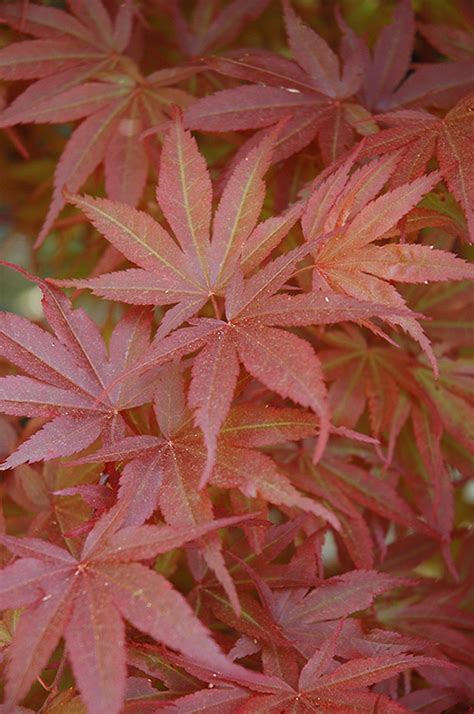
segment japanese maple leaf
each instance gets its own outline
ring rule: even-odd
[[[219,430],[230,408],[239,373],[239,363],[242,362],[248,373],[272,391],[301,405],[312,409],[320,418],[320,432],[315,451],[315,461],[319,458],[324,449],[329,433],[329,414],[319,361],[311,345],[301,337],[278,328],[332,323],[349,320],[370,324],[369,318],[387,315],[387,308],[331,293],[330,297],[321,291],[299,295],[276,294],[293,274],[297,263],[310,252],[312,244],[308,243],[277,258],[245,281],[237,265],[233,278],[226,291],[225,303],[226,319],[193,318],[190,327],[178,329],[164,338],[158,333],[148,354],[132,370],[138,372],[203,348],[194,360],[188,401],[195,410],[194,420],[203,432],[208,453],[208,459],[201,483],[206,483],[212,472]],[[127,371],[120,378],[127,379]]]
[[[90,713],[119,713],[124,696],[126,669],[124,618],[138,629],[170,647],[178,650],[228,676],[243,674],[242,670],[229,662],[181,595],[158,573],[136,562],[148,559],[204,535],[213,528],[238,522],[235,518],[225,519],[181,532],[168,526],[145,526],[121,528],[126,505],[122,501],[99,520],[85,541],[80,558],[76,559],[68,551],[42,540],[1,535],[0,542],[21,559],[0,571],[0,605],[1,609],[28,607],[21,617],[8,657],[5,705],[10,708],[25,696],[35,679],[46,665],[59,640],[63,636],[76,681]]]
[[[412,414],[429,414],[432,437],[439,441],[439,424],[468,451],[474,452],[472,399],[473,379],[472,368],[468,360],[443,358],[439,359],[439,375],[437,379],[426,366],[416,362],[402,353],[397,354],[383,346],[370,344],[361,332],[352,326],[346,328],[346,333],[334,330],[324,338],[331,349],[321,350],[320,355],[327,380],[330,384],[329,395],[334,423],[354,428],[364,411],[368,410],[372,434],[378,439],[387,438],[387,454],[385,459],[389,464],[393,457],[396,440],[402,428]],[[384,383],[384,392],[380,393],[378,385]]]
[[[369,455],[365,464],[360,447],[356,451],[358,464],[351,456],[348,445],[335,442],[330,445],[321,461],[317,465],[311,464],[310,454],[301,450],[298,460],[285,470],[295,485],[329,504],[337,514],[341,527],[337,537],[342,540],[355,566],[359,568],[374,568],[375,552],[374,538],[367,522],[368,510],[390,521],[411,529],[433,536],[437,533],[419,518],[397,491],[398,475],[392,472],[379,474],[378,469],[370,464]]]
[[[429,389],[423,388],[423,379],[432,372],[404,354],[397,354],[383,346],[371,345],[357,329],[350,326],[346,332],[335,331],[324,338],[332,348],[320,353],[326,376],[330,384],[329,395],[335,423],[354,427],[364,412],[368,414],[372,434],[386,443],[386,453],[378,452],[388,468],[394,459],[397,442],[403,458],[397,457],[396,469],[400,473],[401,463],[405,464],[405,484],[425,522],[431,535],[445,543],[449,542],[454,518],[452,481],[441,446],[443,422],[437,403],[432,399]],[[396,486],[398,475],[392,486],[385,481],[392,478],[389,471],[384,478],[364,476],[350,466],[334,463],[329,458],[327,462],[329,469],[325,476],[325,465],[313,470],[314,476],[328,496],[331,503],[339,503],[348,514],[351,506],[340,493],[340,486],[346,495],[392,520],[404,519],[407,526],[409,522],[406,502],[396,507],[397,501],[390,497],[388,492],[381,499],[381,491]],[[465,404],[463,417],[458,406],[454,411],[459,414],[458,422],[463,425],[451,430],[461,442],[469,429],[468,404]],[[428,378],[427,383],[445,382],[445,361],[440,359],[440,379]],[[448,395],[438,401],[444,405],[449,403]],[[350,550],[356,554],[357,549],[349,543]],[[418,520],[418,526],[412,524],[418,531],[422,525]],[[362,489],[358,498],[354,489]],[[382,513],[386,506],[392,513]],[[380,391],[380,384],[384,384],[384,391]],[[469,389],[467,375],[465,388]],[[374,497],[379,503],[370,502]],[[422,380],[415,378],[418,373]]]
[[[361,86],[363,71],[363,54],[359,45],[355,45],[345,31],[341,45],[342,63],[325,41],[297,17],[289,2],[285,0],[284,9],[289,46],[294,57],[294,62],[266,51],[235,53],[231,56],[210,58],[210,67],[223,74],[245,80],[254,84],[221,91],[201,99],[188,109],[185,116],[187,126],[193,129],[223,132],[231,130],[265,127],[288,115],[292,116],[278,138],[273,161],[284,159],[303,148],[318,136],[324,160],[328,163],[354,143],[354,130],[370,119],[369,113],[351,99]],[[377,126],[369,122],[369,130],[375,130]]]
[[[207,131],[220,131],[259,128],[273,123],[283,116],[291,114],[292,118],[278,140],[274,160],[286,158],[309,144],[317,136],[324,161],[328,164],[354,143],[354,133],[371,134],[377,131],[377,126],[370,116],[372,111],[382,112],[409,105],[439,104],[449,106],[474,88],[473,75],[474,61],[440,63],[420,66],[402,83],[409,70],[414,46],[415,26],[409,0],[402,0],[398,5],[392,22],[381,32],[371,56],[367,46],[338,15],[338,22],[343,34],[340,53],[343,64],[322,38],[302,23],[285,0],[284,7],[289,45],[297,64],[265,51],[235,52],[227,57],[212,57],[209,62],[210,67],[225,75],[255,83],[247,86],[224,90],[199,100],[186,111],[186,121],[189,128]],[[258,139],[258,135],[250,140],[250,145]],[[241,150],[248,150],[248,143]]]
[[[159,507],[167,524],[179,528],[194,527],[213,518],[212,502],[207,489],[199,489],[199,481],[206,464],[206,448],[202,434],[193,424],[192,415],[186,404],[182,376],[178,366],[174,363],[164,366],[158,376],[154,408],[162,436],[143,435],[126,438],[81,459],[81,463],[129,461],[123,471],[120,483],[119,498],[127,498],[128,511],[124,522],[128,525],[142,524]],[[310,413],[296,409],[274,408],[255,405],[240,405],[231,410],[222,428],[210,484],[223,488],[237,488],[247,495],[258,495],[283,509],[300,509],[328,521],[337,527],[337,520],[314,499],[309,499],[292,486],[291,482],[280,472],[270,457],[257,451],[255,447],[260,447],[292,439],[296,439],[315,434],[317,419]],[[208,565],[225,588],[235,609],[239,607],[234,585],[227,571],[221,551],[221,543],[215,535],[210,535],[203,544],[202,553]]]
[[[8,79],[40,79],[21,94],[0,115],[0,127],[8,127],[20,123],[60,123],[81,119],[85,119],[73,132],[56,167],[52,202],[37,241],[38,245],[43,241],[65,203],[63,189],[76,192],[100,164],[104,162],[106,191],[111,198],[135,206],[141,197],[147,178],[149,160],[155,161],[156,157],[149,139],[145,142],[140,139],[142,132],[163,122],[169,114],[172,105],[187,106],[193,99],[181,90],[170,86],[196,73],[200,68],[189,66],[158,70],[145,77],[133,60],[124,53],[129,43],[132,30],[133,11],[131,2],[121,3],[114,25],[100,0],[92,0],[83,11],[77,3],[72,3],[72,11],[77,14],[77,18],[61,10],[29,5],[23,16],[21,3],[9,5],[1,11],[9,24],[46,39],[30,40],[12,45],[0,51],[0,77]]]
[[[288,674],[285,668],[279,678],[280,690],[267,693],[245,694],[245,690],[233,686],[230,690],[218,688],[186,695],[164,710],[170,713],[181,711],[206,712],[212,706],[221,708],[227,704],[229,708],[236,704],[239,712],[251,714],[279,713],[289,711],[306,714],[319,710],[344,714],[350,711],[365,712],[369,714],[381,706],[386,714],[402,714],[408,710],[382,694],[369,691],[368,687],[409,669],[429,666],[450,667],[449,663],[434,658],[404,654],[398,656],[388,655],[354,658],[341,664],[334,659],[339,633],[337,629],[306,662],[299,673],[293,687],[281,677]],[[279,664],[288,667],[288,656]],[[200,676],[205,677],[201,669]]]
[[[263,176],[268,167],[276,133],[271,130],[255,149],[250,152],[234,170],[224,191],[214,216],[211,241],[212,189],[208,170],[193,138],[183,129],[182,120],[178,113],[165,140],[161,157],[157,199],[177,241],[149,215],[119,203],[87,196],[70,197],[71,201],[83,211],[97,229],[128,259],[140,267],[112,273],[91,279],[61,283],[90,288],[99,296],[134,304],[176,305],[167,312],[161,323],[158,334],[163,335],[198,313],[209,300],[222,295],[239,261],[246,274],[254,269],[284,237],[300,216],[302,205],[297,205],[281,216],[273,217],[257,225],[265,194]]]
[[[445,357],[440,360],[440,380],[435,380],[426,367],[421,366],[414,370],[414,377],[416,381],[426,394],[432,405],[433,403],[445,430],[468,451],[474,454],[474,400],[472,396],[474,379],[472,365],[468,359],[450,359]]]
[[[43,281],[36,280],[41,287],[45,314],[55,334],[50,333],[24,318],[12,313],[2,313],[0,317],[0,354],[29,376],[5,376],[0,379],[0,407],[5,413],[19,416],[42,417],[49,421],[0,465],[1,469],[11,468],[19,464],[70,455],[87,447],[101,435],[106,442],[122,437],[126,432],[126,424],[120,412],[144,403],[151,398],[150,380],[134,379],[110,389],[104,397],[108,385],[141,355],[149,346],[151,315],[143,310],[133,310],[118,322],[111,337],[109,356],[103,339],[97,326],[82,309],[73,310],[69,301],[58,289]]]
[[[454,197],[458,200],[464,210],[468,224],[471,241],[474,241],[474,171],[473,167],[474,147],[474,94],[470,94],[461,100],[442,118],[420,110],[405,110],[386,113],[380,120],[389,127],[367,138],[360,157],[370,157],[400,151],[400,158],[396,173],[392,179],[392,185],[397,186],[422,176],[430,159],[436,156],[440,173]]]
[[[474,65],[472,58],[456,56],[452,58],[459,61],[412,65],[412,58],[415,47],[415,22],[410,0],[400,0],[397,5],[391,22],[380,32],[371,54],[363,41],[339,18],[353,46],[358,48],[364,59],[364,80],[357,97],[368,111],[380,113],[393,110],[405,106],[438,106],[449,107],[474,88],[472,76]]]
[[[180,0],[172,0],[165,6],[171,15],[175,29],[175,40],[182,53],[189,58],[199,57],[225,44],[229,44],[238,37],[244,25],[249,21],[257,19],[271,0],[234,0],[220,8],[221,3],[213,1],[211,8],[207,0],[198,0],[193,7],[189,23],[182,9]]]
[[[349,158],[330,176],[317,184],[309,198],[302,220],[303,232],[306,240],[313,240],[318,235],[338,228],[339,230],[326,239],[322,238],[314,253],[315,269],[313,276],[314,287],[328,289],[363,300],[372,301],[392,307],[402,307],[406,303],[390,282],[395,281],[411,283],[474,278],[474,268],[452,254],[434,249],[430,246],[416,244],[395,244],[373,245],[404,217],[439,180],[438,172],[415,179],[377,197],[382,187],[398,168],[399,156],[392,154],[364,165],[350,175],[353,158]],[[392,320],[416,339],[435,365],[430,343],[415,317],[396,317]]]
[[[460,61],[467,60],[472,60],[474,57],[474,31],[446,25],[427,24],[419,23],[418,28],[420,32],[427,41],[440,52],[451,59]],[[466,18],[466,24],[470,21]]]
[[[426,582],[424,592],[420,590],[418,598],[404,599],[396,603],[381,603],[380,615],[388,625],[392,625],[401,632],[413,636],[424,638],[436,645],[438,651],[444,652],[452,658],[471,667],[473,663],[470,641],[474,627],[474,620],[470,611],[463,607],[461,589],[457,588],[450,592],[445,582],[433,587],[433,583]]]

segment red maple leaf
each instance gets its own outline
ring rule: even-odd
[[[12,44],[0,51],[0,77],[4,79],[39,79],[15,99],[0,115],[0,128],[22,123],[62,123],[80,119],[85,119],[73,132],[56,167],[52,202],[37,240],[37,245],[41,244],[65,204],[63,189],[76,192],[100,164],[104,161],[106,190],[110,198],[135,206],[140,199],[147,179],[149,161],[156,161],[156,150],[140,138],[143,132],[162,123],[170,114],[172,105],[186,106],[193,100],[190,95],[172,86],[195,74],[200,68],[192,65],[162,69],[144,76],[136,63],[126,52],[131,37],[135,12],[131,0],[121,3],[113,22],[101,0],[92,0],[83,7],[80,3],[71,3],[71,14],[59,9],[29,4],[25,9],[22,2],[5,5],[0,12],[0,18],[15,28],[41,38]]]
[[[107,387],[149,347],[151,320],[151,313],[142,309],[132,310],[117,325],[111,338],[109,357],[104,341],[97,326],[82,309],[73,310],[69,301],[56,287],[37,279],[42,290],[45,314],[55,334],[50,333],[24,318],[12,313],[2,313],[0,331],[0,353],[29,376],[5,376],[0,378],[0,404],[3,411],[8,414],[44,418],[48,420],[44,426],[20,446],[0,467],[6,469],[28,461],[32,462],[70,455],[87,447],[101,435],[106,442],[125,436],[127,428],[121,412],[150,400],[152,391],[149,380],[133,379],[107,392]]]
[[[5,707],[10,708],[24,697],[63,636],[76,681],[89,711],[93,714],[119,713],[125,691],[126,661],[125,619],[139,630],[219,672],[223,678],[249,674],[232,663],[223,655],[205,627],[196,617],[185,600],[164,577],[135,561],[146,560],[204,535],[217,527],[238,523],[239,518],[225,519],[182,531],[166,526],[132,526],[123,528],[123,516],[127,507],[124,499],[100,519],[86,539],[78,560],[67,551],[43,540],[0,535],[0,542],[21,559],[0,571],[0,605],[2,609],[28,607],[21,617],[8,656]],[[265,677],[254,674],[255,682],[265,683]]]

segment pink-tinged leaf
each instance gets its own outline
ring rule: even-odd
[[[206,490],[198,488],[199,482],[205,463],[205,458],[198,460],[197,455],[197,446],[192,445],[193,453],[189,453],[189,448],[185,444],[184,449],[172,448],[167,451],[166,458],[163,462],[164,477],[159,496],[159,505],[166,522],[178,529],[194,531],[213,520],[213,512],[212,503]],[[239,601],[235,587],[227,571],[221,548],[219,537],[211,533],[204,541],[201,548],[204,559],[209,567],[214,573],[225,589],[235,612],[239,612]]]
[[[304,203],[297,203],[289,207],[284,213],[279,216],[271,217],[259,224],[252,232],[245,242],[242,248],[241,262],[242,268],[246,274],[250,273],[262,263],[280,243],[286,236],[299,219],[303,211],[304,207]]]
[[[400,698],[400,704],[404,706],[409,711],[421,711],[430,712],[430,714],[443,714],[460,702],[460,697],[458,693],[451,692],[443,687],[429,687],[421,690],[416,690]]]
[[[110,375],[106,347],[100,331],[96,323],[81,309],[73,309],[70,302],[61,291],[48,283],[40,281],[40,286],[43,293],[43,307],[46,318],[63,344],[73,356],[76,363],[90,375],[99,388],[103,388]]]
[[[324,104],[316,103],[292,114],[281,131],[275,143],[275,148],[273,154],[272,163],[274,164],[283,160],[301,151],[313,141],[319,131],[321,115],[326,107]],[[262,137],[264,130],[260,130],[254,134],[252,138],[248,140],[248,144],[253,143],[258,143]],[[239,151],[240,155],[247,148],[245,143]]]
[[[137,102],[134,102],[129,111],[118,123],[116,130],[106,150],[104,166],[105,172],[105,180],[107,195],[113,200],[127,204],[131,206],[136,206],[142,196],[148,173],[148,160],[144,144],[140,139],[143,128]]]
[[[196,142],[189,132],[184,131],[181,115],[177,115],[174,120],[164,142],[160,162],[159,181],[157,191],[157,198],[167,220],[192,265],[192,272],[200,282],[206,282],[208,270],[209,242],[212,201],[212,188],[208,170],[204,159],[198,150]]]
[[[324,231],[327,220],[331,210],[341,197],[348,180],[349,174],[357,154],[357,150],[351,153],[347,160],[335,171],[323,180],[317,179],[314,185],[303,214],[301,223],[304,235],[307,241],[313,239],[320,233]]]
[[[114,126],[120,114],[125,108],[128,98],[121,100],[117,100],[105,108],[95,113],[83,121],[75,130],[70,138],[62,155],[56,167],[53,197],[44,223],[38,236],[36,246],[41,245],[52,227],[55,220],[65,204],[63,192],[65,188],[72,193],[76,192],[102,161],[113,132]]]
[[[201,66],[190,64],[186,64],[181,66],[176,66],[158,70],[146,76],[147,83],[154,88],[166,88],[170,85],[176,84],[182,81],[190,78],[201,71],[203,70]]]
[[[81,464],[101,462],[116,462],[130,460],[142,455],[148,451],[156,449],[162,444],[162,440],[155,436],[150,436],[143,435],[128,437],[103,447],[90,455],[77,459],[74,463]]]
[[[87,4],[83,4],[74,0],[69,0],[69,5],[71,10],[81,23],[90,28],[92,32],[103,45],[113,47],[114,33],[112,22],[110,16],[101,0],[88,0]]]
[[[124,52],[129,43],[133,27],[133,22],[135,10],[132,0],[124,0],[120,5],[116,14],[114,26],[113,39],[113,46],[119,53]]]
[[[343,664],[332,673],[319,678],[310,691],[315,691],[335,688],[344,690],[367,686],[382,681],[394,675],[411,668],[417,668],[421,666],[429,666],[448,667],[453,666],[449,662],[428,657],[405,655],[398,657],[382,655],[374,657],[355,659]]]
[[[213,226],[212,250],[210,258],[212,281],[217,285],[225,283],[233,273],[243,244],[254,229],[261,211],[265,194],[265,185],[262,179],[270,164],[273,149],[279,127],[269,132],[236,166],[225,187],[215,215]]]
[[[81,695],[91,714],[101,714],[106,711],[115,714],[120,711],[125,691],[126,666],[125,659],[125,627],[116,608],[107,582],[92,573],[81,579],[81,585],[76,594],[73,615],[65,630],[65,637],[69,658]]]
[[[350,500],[374,511],[384,517],[409,527],[422,529],[424,524],[416,519],[415,515],[408,505],[397,493],[395,488],[388,482],[353,464],[349,464],[335,459],[327,459],[321,468],[326,485],[328,481],[337,486],[337,490],[345,493]],[[335,505],[337,506],[337,495]]]
[[[0,570],[0,609],[17,608],[24,607],[33,603],[41,598],[45,590],[41,587],[42,580],[49,578],[52,571],[58,567],[32,558],[23,558]]]
[[[96,553],[95,562],[103,561],[126,562],[149,559],[160,553],[165,553],[181,546],[188,542],[199,539],[220,528],[227,528],[234,525],[238,525],[252,518],[250,514],[246,516],[237,516],[215,520],[209,522],[187,527],[186,531],[181,528],[164,525],[157,526],[148,525],[121,527],[119,531],[108,538],[107,543],[101,551]]]
[[[428,370],[417,369],[415,375],[416,380],[423,388],[435,406],[446,430],[468,449],[472,450],[474,446],[474,409],[464,394],[462,396],[449,389],[449,378],[446,386],[443,380],[435,380]]]
[[[64,39],[64,35],[68,35],[89,43],[94,44],[94,34],[80,22],[67,12],[56,8],[43,6],[30,3],[26,5],[22,0],[2,5],[0,12],[0,19],[6,22],[10,26],[19,31],[41,38],[49,39],[54,38]]]
[[[333,577],[323,582],[319,587],[305,595],[297,606],[292,609],[291,620],[301,624],[335,619],[346,616],[369,607],[377,596],[403,583],[399,579],[392,576],[368,570],[357,570],[348,572],[340,576]]]
[[[44,77],[57,71],[66,70],[70,65],[100,60],[104,54],[94,48],[72,40],[57,40],[53,41],[41,40],[26,40],[28,41],[14,43],[0,50],[0,78],[6,80],[31,79]]]
[[[193,281],[188,278],[184,256],[165,230],[148,214],[125,205],[105,199],[97,199],[87,196],[74,196],[69,200],[81,209],[96,228],[101,233],[126,257],[144,270],[156,275],[158,279],[162,277],[175,282],[176,287],[186,289]]]
[[[272,52],[260,48],[256,51],[250,49],[242,53],[234,51],[231,56],[213,56],[209,58],[209,66],[214,70],[226,76],[232,77],[257,84],[272,87],[291,89],[301,93],[313,94],[315,98],[321,98],[316,91],[309,77],[305,76],[298,65],[294,62]]]
[[[309,27],[305,25],[292,9],[289,1],[285,0],[284,5],[285,22],[290,49],[298,63],[308,74],[315,89],[328,96],[337,96],[340,82],[340,64],[337,56],[322,38]]]
[[[187,109],[185,116],[185,124],[188,128],[206,131],[225,132],[231,130],[238,130],[265,127],[304,109],[312,109],[319,99],[313,95],[297,93],[283,89],[261,86],[244,86],[225,90],[198,100]]]
[[[324,164],[327,166],[331,165],[336,159],[347,151],[354,143],[354,130],[348,119],[345,105],[336,104],[325,111],[318,120],[317,124],[318,132],[318,141]]]
[[[167,646],[182,652],[199,662],[219,670],[229,666],[228,661],[213,641],[208,631],[195,616],[185,599],[171,587],[170,583],[157,573],[138,564],[120,565],[104,565],[100,565],[100,573],[105,580],[111,583],[113,600],[123,616],[135,627]]]
[[[64,388],[89,394],[93,393],[95,388],[94,380],[84,371],[71,361],[71,357],[58,339],[30,321],[12,313],[1,313],[0,318],[0,352],[2,356],[30,375]]]
[[[424,176],[410,183],[390,191],[374,200],[361,210],[351,223],[350,227],[343,240],[339,241],[339,245],[331,253],[337,254],[344,250],[351,250],[362,247],[380,237],[404,216],[412,208],[420,201],[423,196],[433,188],[440,179],[439,172],[434,172],[427,176]]]
[[[225,421],[221,430],[221,438],[243,447],[256,447],[273,445],[314,435],[317,427],[317,419],[312,413],[294,408],[277,408],[266,405],[259,405],[251,402],[238,404],[233,407]]]
[[[6,416],[0,416],[0,457],[3,458],[13,451],[17,440],[17,433],[10,421]]]
[[[158,329],[155,335],[155,339],[160,339],[165,337],[177,328],[181,326],[183,322],[189,321],[197,316],[208,300],[208,296],[204,294],[200,293],[196,295],[187,296],[178,304],[167,310],[161,321]]]
[[[329,691],[316,689],[314,693],[306,693],[304,699],[308,701],[309,705],[314,707],[322,705],[330,711],[340,712],[345,714],[355,710],[359,713],[364,714],[372,714],[378,710],[386,714],[411,714],[404,706],[382,694],[375,692],[366,692],[359,690],[350,690],[346,691],[342,690]],[[322,692],[323,696],[319,696]]]
[[[49,583],[48,594],[43,597],[35,607],[23,613],[17,626],[14,639],[9,649],[9,657],[6,676],[5,701],[6,710],[17,711],[12,706],[24,697],[37,677],[46,665],[61,636],[71,610],[70,600],[75,582],[66,580],[62,582]]]
[[[223,422],[229,411],[239,373],[239,365],[232,332],[227,329],[216,334],[194,360],[191,386],[189,392],[189,405],[195,409],[194,421],[201,429],[203,433],[208,455],[206,465],[201,480],[201,487],[207,483],[214,467],[218,435]]]
[[[409,68],[414,43],[415,27],[413,14],[409,0],[400,0],[394,14],[393,21],[383,29],[378,38],[374,50],[372,64],[366,79],[366,94],[369,108],[382,107],[387,100],[404,78]]]
[[[0,401],[1,409],[6,413],[19,416],[40,416],[49,418],[54,417],[59,413],[68,414],[78,414],[86,412],[93,413],[101,410],[100,405],[96,409],[93,404],[93,400],[85,397],[71,390],[62,389],[22,376],[7,376],[0,379]]]
[[[332,196],[334,205],[327,211],[327,204],[322,206],[322,214],[326,230],[335,229],[340,223],[344,223],[354,218],[362,208],[375,198],[399,166],[401,156],[395,152],[370,162],[355,170],[349,178],[344,170],[341,177],[346,176],[346,183],[342,195],[337,196],[337,186]],[[344,165],[348,169],[357,158],[359,147],[358,146]],[[322,204],[326,203],[325,198],[319,195]],[[316,194],[311,198],[316,201]]]
[[[439,62],[432,64],[421,65],[411,74],[394,94],[385,109],[396,109],[401,106],[427,106],[431,105],[436,107],[449,108],[456,102],[460,100],[468,93],[474,91],[474,81],[473,76],[474,60],[460,62]]]
[[[34,102],[22,110],[13,104],[0,115],[0,126],[9,126],[22,123],[61,123],[82,118],[104,108],[111,102],[124,94],[124,89],[117,85],[95,82],[86,82],[39,102]]]
[[[220,9],[217,13],[210,16],[202,4],[196,7],[189,27],[185,17],[180,8],[178,0],[174,0],[170,5],[170,13],[175,27],[176,41],[181,51],[188,57],[197,57],[205,55],[211,49],[224,43],[228,44],[238,36],[245,22],[257,18],[268,4],[270,0],[233,0],[228,4]]]
[[[91,279],[68,281],[58,281],[61,286],[68,287],[87,288],[100,297],[133,305],[165,305],[178,301],[188,301],[193,294],[192,288],[187,285],[176,286],[176,280],[172,273],[166,273],[167,268],[161,269],[162,275],[158,275],[158,269],[151,271],[132,268],[125,270],[109,273]],[[202,295],[198,295],[197,301],[203,301]],[[181,318],[175,327],[179,326],[183,322]]]
[[[306,497],[299,492],[284,475],[280,473],[272,459],[264,454],[246,449],[225,445],[218,447],[218,452],[215,471],[212,481],[215,485],[228,488],[237,487],[247,496],[252,497],[258,496],[282,508],[296,508],[329,522],[334,529],[339,530],[340,525],[336,516],[330,511],[313,498]]]
[[[222,321],[209,318],[198,318],[193,326],[177,330],[172,334],[162,338],[161,335],[156,335],[151,347],[137,365],[126,370],[109,384],[106,391],[108,393],[120,383],[134,375],[138,375],[152,368],[180,358],[202,347],[213,334],[221,330],[226,323]]]
[[[184,382],[182,372],[179,361],[175,361],[167,364],[161,368],[156,376],[155,383],[156,387],[155,394],[154,409],[157,421],[161,431],[166,439],[171,439],[182,425],[185,417],[186,403],[184,388]]]
[[[313,244],[307,243],[285,254],[280,256],[262,268],[237,289],[230,304],[226,304],[226,314],[228,318],[233,320],[237,316],[241,319],[253,314],[253,310],[257,309],[259,305],[279,290],[294,274],[297,263],[309,254],[313,248]],[[239,277],[236,273],[234,280]],[[236,283],[232,287],[237,288]]]
[[[359,269],[387,280],[415,283],[430,281],[474,279],[474,267],[452,254],[445,251],[431,249],[429,246],[419,245],[404,245],[390,244],[382,247],[376,246],[366,246],[358,261]]]
[[[306,663],[301,671],[299,679],[299,690],[311,690],[315,682],[328,668],[336,652],[337,643],[343,627],[344,622],[342,619],[332,634]]]
[[[474,55],[474,45],[472,39],[472,34],[461,29],[445,25],[425,24],[418,24],[418,28],[420,32],[427,41],[440,52],[451,59],[460,61],[472,59]]]
[[[445,128],[438,141],[438,158],[441,170],[450,190],[461,204],[466,214],[470,233],[471,241],[474,242],[474,170],[473,166],[474,148],[473,130],[474,126],[473,114],[474,100],[474,94],[471,94],[454,107],[445,118]]]
[[[62,99],[55,100],[57,96],[68,95],[71,90],[89,81],[93,75],[106,67],[107,61],[104,59],[95,66],[88,65],[62,71],[48,77],[38,80],[32,84],[10,103],[8,107],[0,114],[0,122],[2,126],[12,126],[23,121],[23,117],[32,117],[30,121],[34,121],[36,107],[42,117],[44,111],[47,115],[50,105],[54,108],[57,104],[61,105]],[[116,91],[121,89],[111,84],[102,84],[104,91]]]
[[[351,96],[357,93],[370,66],[370,53],[366,44],[352,29],[345,21],[338,8],[336,8],[335,15],[336,21],[343,34],[341,40],[339,53],[343,64],[342,75],[342,85],[344,90],[345,96]]]
[[[152,348],[145,359],[145,363],[149,362],[154,363],[164,363],[171,360],[177,359],[198,349],[206,343],[214,334],[219,332],[225,327],[226,323],[220,320],[209,318],[197,318],[190,327],[182,328],[163,338],[156,336],[152,344]]]
[[[250,374],[284,398],[290,398],[305,407],[309,407],[320,417],[320,433],[314,458],[319,458],[324,450],[327,441],[329,428],[329,412],[321,367],[312,347],[299,337],[275,328],[239,324],[235,328],[239,355]]]
[[[152,311],[147,308],[131,308],[117,324],[111,336],[109,346],[109,352],[113,357],[114,374],[119,374],[136,362],[149,347],[151,334],[152,320]],[[136,390],[147,389],[146,382],[136,385],[133,382],[121,385],[118,400],[121,404],[133,404],[137,398]]]
[[[170,714],[207,714],[235,714],[236,711],[241,711],[241,707],[249,698],[249,692],[243,689],[235,687],[215,688],[198,691],[178,698],[174,704],[169,704],[164,711]]]
[[[13,468],[23,463],[28,463],[68,456],[89,446],[98,438],[104,427],[104,421],[103,417],[87,418],[75,418],[71,416],[62,415],[49,422],[19,446],[14,453],[0,465],[0,470],[4,469]],[[70,438],[73,433],[75,438]]]
[[[263,303],[248,311],[251,317],[261,321],[266,325],[291,326],[316,325],[330,324],[347,321],[363,322],[372,317],[379,317],[387,319],[409,313],[401,308],[397,310],[369,302],[364,302],[332,293],[326,294],[313,292],[294,296],[281,294],[272,296]]]
[[[53,563],[58,567],[70,568],[76,561],[67,551],[47,541],[35,538],[18,538],[11,536],[0,534],[0,542],[13,553],[23,558],[35,558],[48,563]]]
[[[72,496],[79,495],[88,506],[95,509],[105,509],[111,507],[115,501],[114,493],[106,486],[98,484],[82,484],[82,485],[60,489],[53,492],[55,496]]]
[[[123,526],[142,525],[151,516],[158,506],[159,491],[163,477],[163,470],[161,454],[156,448],[148,454],[141,454],[139,459],[131,461],[123,470],[120,482],[119,499],[126,500],[127,513],[123,520]],[[159,446],[159,441],[155,436],[155,441]],[[131,458],[127,453],[124,458]]]

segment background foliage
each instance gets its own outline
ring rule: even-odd
[[[472,638],[474,413],[472,247],[474,236],[474,13],[469,0],[359,1],[185,0],[20,0],[0,4],[0,260],[0,415],[1,499],[0,644],[4,712],[113,714],[117,712],[427,712],[468,712],[474,697]]]

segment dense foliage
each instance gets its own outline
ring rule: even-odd
[[[473,266],[469,263],[474,239],[474,10],[469,0],[334,1],[302,0],[17,0],[0,4],[0,160],[2,176],[1,278],[7,286],[0,320],[0,439],[2,514],[0,522],[0,636],[4,713],[85,714],[218,712],[224,714],[467,712],[474,698],[472,477],[474,462]]]

